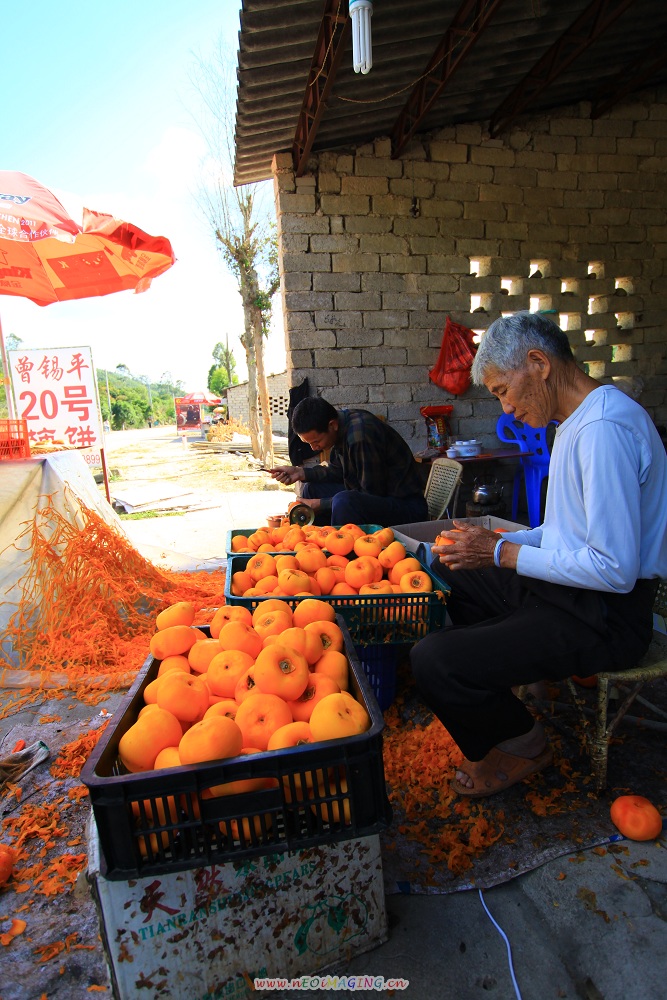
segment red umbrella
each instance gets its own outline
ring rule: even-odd
[[[67,213],[53,193],[29,176],[20,172],[0,171],[0,293],[27,298],[41,306],[64,300],[100,296],[124,290],[145,291],[153,278],[170,268],[175,260],[169,241],[163,237],[152,237],[136,227],[111,216],[83,209],[83,226],[79,226]],[[107,498],[110,502],[104,451],[100,448]],[[6,373],[7,360],[0,327],[0,352]],[[10,418],[12,414],[11,397],[7,395]]]
[[[215,395],[207,390],[197,392],[192,392],[180,398],[180,403],[191,404],[197,404],[210,406],[214,406],[221,403],[222,401],[221,397]]]
[[[0,171],[0,293],[25,297],[42,306],[61,300],[98,296],[129,289],[144,291],[149,287],[151,279],[171,267],[175,260],[169,241],[163,237],[152,237],[136,227],[111,216],[84,209],[82,227],[72,219],[52,192],[27,175],[18,172]]]

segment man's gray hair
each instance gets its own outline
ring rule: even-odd
[[[489,369],[495,369],[501,372],[514,371],[525,365],[527,352],[532,349],[538,349],[551,356],[566,361],[573,361],[574,357],[567,336],[552,320],[541,314],[525,311],[495,320],[482,336],[471,370],[471,377],[474,384],[478,386],[483,385],[486,374]]]

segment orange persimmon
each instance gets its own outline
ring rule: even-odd
[[[636,841],[646,841],[658,838],[662,830],[662,820],[660,814],[656,808],[647,798],[637,795],[624,795],[615,799],[610,808],[610,816],[612,821],[623,836]]]

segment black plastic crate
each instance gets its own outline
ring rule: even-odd
[[[382,753],[383,717],[370,685],[360,665],[343,619],[336,619],[345,634],[345,648],[350,666],[350,690],[369,712],[372,728],[357,736],[218,761],[132,774],[125,773],[118,756],[118,743],[143,708],[143,690],[156,675],[160,663],[150,655],[116,714],[118,720],[106,730],[83,769],[81,779],[88,788],[104,861],[102,875],[111,880],[123,880],[227,862],[251,856],[301,848],[374,834],[387,827],[392,817],[386,792]],[[215,785],[248,778],[270,778],[276,786],[263,790],[207,799],[201,793]]]
[[[402,646],[395,644],[386,644],[356,645],[355,649],[363,670],[370,685],[380,708],[383,712],[389,708],[395,700],[397,687],[397,668]]]
[[[419,560],[422,571],[428,574],[433,584],[433,591],[378,595],[321,595],[321,599],[332,605],[336,611],[346,622],[355,645],[383,645],[389,643],[414,643],[434,630],[445,627],[446,601],[450,588],[424,563]],[[286,602],[293,610],[303,597],[276,597],[270,593],[265,596],[243,597],[233,595],[231,591],[233,573],[244,570],[253,554],[237,554],[228,557],[225,587],[225,604],[246,606],[251,612],[268,599],[276,599]]]

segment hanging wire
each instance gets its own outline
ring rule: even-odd
[[[336,30],[334,25],[328,45],[323,57],[321,66],[314,78],[309,82],[309,86],[312,86],[317,80],[324,70],[326,64],[326,60],[333,44]],[[338,0],[338,4],[334,20],[337,22],[339,16],[342,0]]]

